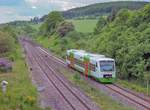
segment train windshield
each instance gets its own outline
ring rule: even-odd
[[[115,69],[114,65],[114,61],[100,61],[100,71],[103,72],[110,71],[114,71],[114,67]]]

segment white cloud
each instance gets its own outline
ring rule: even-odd
[[[49,0],[25,0],[26,3],[31,6],[37,6],[40,5],[38,6],[42,5],[46,5],[47,4]]]
[[[46,7],[53,8],[53,10],[65,10],[77,7],[86,5],[86,3],[84,2],[78,2],[78,0],[77,1],[77,2],[73,0],[25,0],[28,5],[32,7],[34,6],[39,7]],[[86,1],[88,0],[83,0]]]
[[[0,23],[5,23],[16,20],[30,20],[30,19],[34,17],[32,16],[25,16],[19,15],[16,9],[9,7],[0,7]]]
[[[16,12],[16,10],[12,8],[3,6],[1,6],[0,9],[0,15],[3,14],[14,14],[12,13]]]
[[[67,10],[72,8],[79,7],[95,3],[105,2],[112,1],[127,1],[125,0],[25,0],[25,1],[32,9],[34,5],[35,8],[35,6],[38,7],[43,8],[41,7],[45,8],[46,7],[53,10]],[[127,0],[130,1],[136,1],[134,0]],[[138,1],[144,1],[142,0],[135,0]]]
[[[32,9],[37,9],[37,7],[36,6],[32,6]]]
[[[0,24],[3,23],[7,23],[12,21],[21,20],[30,20],[30,19],[34,17],[32,16],[23,16],[19,15],[15,14],[17,15],[9,16],[4,15],[6,16],[0,16]]]
[[[36,4],[39,0],[25,0],[27,3],[32,4]]]
[[[76,2],[78,3],[71,2],[73,1],[71,0],[49,0],[49,4],[52,4],[60,8],[58,9],[61,10],[65,10],[77,7],[78,6],[85,5],[81,3]]]

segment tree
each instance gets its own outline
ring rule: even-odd
[[[50,13],[49,13],[46,20],[40,28],[40,29],[42,32],[42,33],[47,35],[48,34],[53,34],[55,31],[57,27],[60,22],[64,21],[63,17],[62,16],[59,12],[55,11],[54,11]]]
[[[94,29],[94,34],[98,34],[101,30],[103,27],[104,29],[104,27],[107,23],[107,21],[105,17],[100,17],[96,26],[95,31]]]
[[[33,17],[35,18],[31,19],[31,22],[37,24],[41,21],[40,20],[38,17]]]
[[[4,56],[6,54],[10,52],[14,49],[14,41],[13,37],[12,37],[7,33],[3,33],[5,32],[0,31],[0,56]]]
[[[143,10],[143,20],[145,20],[149,22],[150,22],[150,4],[148,5],[146,5]]]
[[[119,11],[116,18],[116,23],[121,23],[122,24],[127,23],[125,22],[129,19],[130,15],[130,11],[127,9],[123,9]]]
[[[117,12],[119,9],[115,8],[112,8],[112,12],[110,14],[107,18],[107,21],[110,22],[114,21],[114,20],[116,16]]]
[[[75,31],[73,30],[75,29],[73,24],[71,23],[73,22],[69,22],[65,21],[61,23],[58,25],[57,31],[62,38],[64,36],[71,31]]]
[[[17,33],[14,26],[8,25],[4,25],[0,30],[1,31],[5,33],[7,33],[11,35],[16,41],[17,43]]]
[[[24,27],[22,27],[22,31],[23,30],[25,34],[30,34],[36,32],[36,28],[35,30],[31,25],[26,24],[28,25],[24,25]]]

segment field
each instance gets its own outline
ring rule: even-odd
[[[89,33],[93,32],[93,31],[96,26],[97,20],[67,20],[71,22],[75,25],[75,27],[76,31],[85,33]]]
[[[75,27],[75,30],[78,32],[86,33],[90,33],[94,31],[94,29],[96,26],[98,20],[67,20],[73,23]],[[38,30],[42,23],[38,24],[33,24],[31,25],[34,29]]]

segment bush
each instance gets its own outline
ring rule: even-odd
[[[3,33],[5,32],[0,31],[0,57],[5,56],[6,58],[6,54],[7,54],[13,51],[15,47],[14,42],[14,38],[9,35],[8,33]]]
[[[73,76],[75,77],[73,77],[75,81],[79,81],[81,78],[80,74],[78,73]]]
[[[40,31],[43,32],[41,33],[45,35],[52,34],[56,31],[57,27],[60,22],[64,21],[63,17],[62,16],[59,12],[55,11],[54,11],[50,13],[49,13],[47,18],[44,22],[40,28]]]
[[[27,96],[25,99],[25,103],[32,105],[36,103],[36,98],[32,96]]]
[[[69,22],[65,21],[61,23],[58,25],[57,31],[60,36],[63,37],[68,33],[71,31],[75,31],[73,30],[75,29],[73,24],[71,23],[73,22]]]

